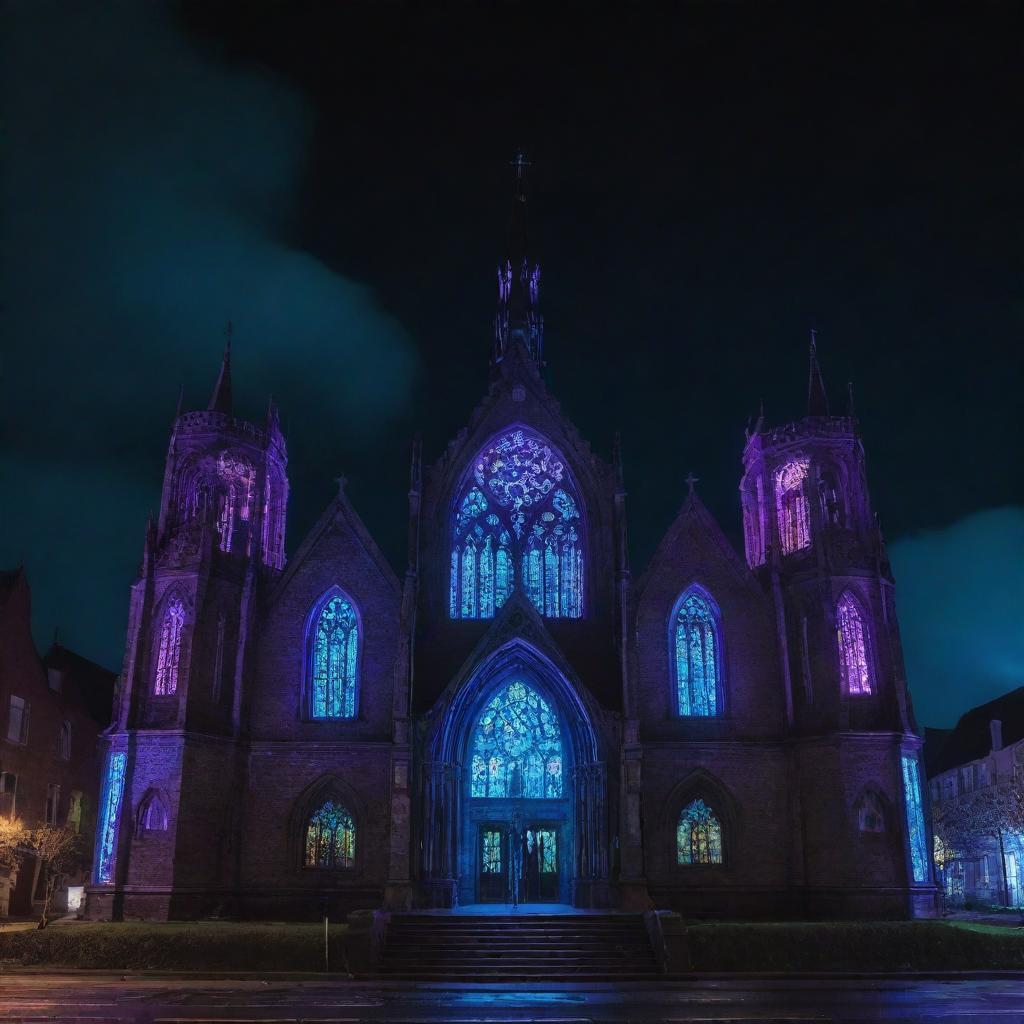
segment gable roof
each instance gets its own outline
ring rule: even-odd
[[[61,690],[66,700],[78,700],[101,728],[110,724],[114,689],[118,674],[55,642],[42,660],[45,667],[62,673],[63,679]]]
[[[1024,685],[972,709],[962,715],[953,730],[926,730],[925,765],[929,777],[986,756],[991,750],[990,722],[998,719],[1002,724],[1002,741],[1004,748],[1024,738]]]

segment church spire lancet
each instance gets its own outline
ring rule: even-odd
[[[809,353],[809,369],[807,415],[813,417],[827,417],[829,413],[829,406],[819,362],[818,362],[816,341],[817,331],[812,329],[810,333],[811,337]]]
[[[233,330],[232,322],[228,320],[225,331],[225,346],[220,371],[208,406],[208,410],[232,415],[233,411],[231,375],[231,345]]]
[[[540,265],[531,257],[527,231],[526,175],[531,164],[520,151],[510,163],[515,175],[505,259],[498,266],[498,295],[492,365],[501,363],[517,343],[521,344],[528,355],[538,367],[543,365],[543,318],[539,311]]]

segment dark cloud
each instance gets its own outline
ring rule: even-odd
[[[952,726],[962,712],[1024,683],[1024,508],[1008,507],[976,513],[942,530],[927,531],[890,544],[890,554],[897,580],[898,607],[908,675],[919,723],[938,727]]]
[[[180,381],[186,385],[187,404],[204,405],[215,377],[226,319],[235,320],[236,373],[244,397],[263,396],[241,412],[258,419],[272,390],[312,455],[318,437],[371,431],[405,410],[415,361],[411,342],[398,322],[380,307],[369,289],[332,271],[289,236],[313,120],[300,94],[252,65],[229,67],[185,38],[156,3],[23,3],[9,9],[4,81],[6,135],[2,193],[5,219],[2,485],[4,497],[0,563],[28,562],[41,635],[61,620],[85,653],[110,661],[121,640],[127,583],[137,561],[145,512],[158,498],[154,459],[164,449]]]

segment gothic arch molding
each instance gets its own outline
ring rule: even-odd
[[[697,768],[690,772],[672,788],[662,808],[661,829],[664,844],[674,844],[676,827],[683,809],[693,800],[701,799],[712,809],[722,826],[722,863],[719,867],[728,867],[733,862],[741,831],[741,820],[736,802],[731,792],[714,774],[703,768]],[[675,862],[674,855],[671,862]]]

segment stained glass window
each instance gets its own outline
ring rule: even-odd
[[[576,501],[570,492],[566,467],[546,442],[522,429],[502,434],[474,463],[473,476],[455,510],[448,607],[452,618],[490,618],[500,609],[516,585],[520,585],[539,612],[549,617],[580,618],[583,613],[584,568],[580,531],[581,515]]]
[[[305,866],[313,868],[352,868],[354,863],[355,824],[349,812],[341,804],[327,800],[310,818],[306,828],[305,851]]]
[[[683,598],[676,619],[674,631],[674,648],[678,715],[710,717],[721,713],[719,694],[721,652],[716,617],[709,601],[696,590],[691,590]]]
[[[536,831],[536,841],[538,849],[538,866],[540,874],[549,874],[558,872],[557,857],[557,834],[554,830],[543,829]]]
[[[353,718],[356,714],[359,643],[359,626],[354,607],[340,595],[335,595],[326,602],[313,622],[311,706],[311,716],[315,719],[338,719]]]
[[[219,535],[219,546],[222,551],[229,552],[233,550],[236,530],[240,522],[249,525],[252,518],[255,476],[252,467],[245,461],[225,452],[218,458],[218,503],[216,527]],[[251,535],[246,534],[246,553],[251,555]]]
[[[810,530],[807,498],[805,492],[805,482],[810,462],[805,458],[790,461],[776,472],[776,503],[780,543],[783,554],[789,554],[809,546],[810,542]]]
[[[841,678],[845,692],[854,695],[869,695],[872,691],[872,682],[868,656],[865,625],[858,603],[851,593],[845,593],[840,599],[837,606],[837,636],[840,658]]]
[[[720,822],[710,807],[702,799],[695,799],[682,810],[677,829],[677,862],[681,865],[706,864],[722,864],[722,835]]]
[[[482,872],[486,874],[500,874],[502,870],[502,832],[495,830],[485,830],[483,836]]]
[[[125,779],[126,755],[123,751],[109,754],[101,798],[97,844],[96,871],[96,884],[110,884],[113,880],[117,837]]]
[[[154,688],[154,693],[159,696],[175,695],[177,688],[181,650],[183,626],[185,619],[185,607],[180,597],[173,597],[166,606],[161,624]]]
[[[479,720],[472,740],[471,781],[471,796],[533,799],[560,798],[563,794],[561,730],[556,716],[546,701],[524,682],[514,681],[502,688],[488,703]]]
[[[901,758],[909,845],[913,880],[920,883],[928,881],[929,873],[927,840],[922,806],[918,762],[914,755],[904,754]]]
[[[139,815],[139,832],[165,831],[168,829],[168,814],[159,795],[152,792],[147,796]]]

